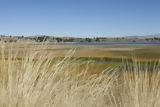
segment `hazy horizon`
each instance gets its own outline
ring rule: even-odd
[[[134,36],[132,37],[137,36],[141,37],[148,36],[155,36],[156,37],[158,35],[159,38],[160,34],[153,34],[141,35],[128,35],[114,36],[106,36],[108,35],[104,36],[76,36],[72,35],[74,36],[66,35],[48,35],[44,34],[30,35],[8,35],[0,34],[0,36],[22,36],[26,37],[39,36],[49,36],[53,37],[51,36],[56,37],[68,37],[81,38],[90,38],[103,37],[112,37],[110,38],[114,37],[112,38],[116,37],[114,38],[119,37],[130,37]]]
[[[29,36],[39,35],[60,36],[83,37],[105,37],[140,36],[149,35],[160,34],[159,27],[160,29],[160,12],[159,14],[160,9],[159,5],[160,1],[156,0],[133,0],[135,1],[127,0],[120,0],[122,1],[114,0],[107,0],[109,1],[103,0],[67,0],[69,1],[63,0],[26,0],[28,1],[21,0],[0,0],[0,15],[1,13],[0,22],[1,26],[0,27],[0,35],[15,35],[22,36],[20,35]]]

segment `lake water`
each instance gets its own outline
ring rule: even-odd
[[[159,43],[49,43],[46,45],[160,45],[160,41]]]

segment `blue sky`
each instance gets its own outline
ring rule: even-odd
[[[144,35],[152,34],[156,34],[160,33],[160,0],[0,0],[0,34],[9,35],[22,35],[27,36],[43,34],[47,35],[56,36],[64,36],[85,37],[97,37],[120,36]]]

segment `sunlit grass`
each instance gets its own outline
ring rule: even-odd
[[[104,61],[98,59],[94,60],[73,58],[72,57],[77,49],[73,49],[67,52],[63,58],[57,59],[54,53],[49,53],[46,51],[39,51],[40,49],[33,46],[23,45],[23,48],[20,50],[15,50],[16,46],[11,45],[13,44],[7,45],[2,43],[0,48],[1,52],[0,61],[0,107],[159,107],[160,105],[160,69],[160,65],[158,59],[153,63],[134,61],[130,62],[121,62],[120,64],[110,65],[104,64],[102,63],[96,64],[96,61]]]

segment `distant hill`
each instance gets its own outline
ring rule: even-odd
[[[156,34],[156,35],[137,36],[118,37],[101,37],[87,38],[83,38],[69,37],[65,37],[49,36],[44,35],[30,36],[25,37],[23,36],[9,36],[1,35],[0,37],[0,41],[8,43],[6,42],[32,42],[32,43],[36,42],[40,43],[39,42],[58,43],[68,43],[66,42],[71,43],[138,43],[155,42],[160,42],[160,34]]]
[[[155,37],[160,38],[160,34],[154,34],[156,35],[151,35],[139,36],[127,36],[124,38],[133,39],[141,39],[150,38],[154,38]]]
[[[132,39],[141,39],[146,37],[144,36],[127,36],[123,38]]]
[[[146,38],[152,38],[156,37],[160,38],[160,34],[157,34],[153,35],[148,35],[144,37]]]

